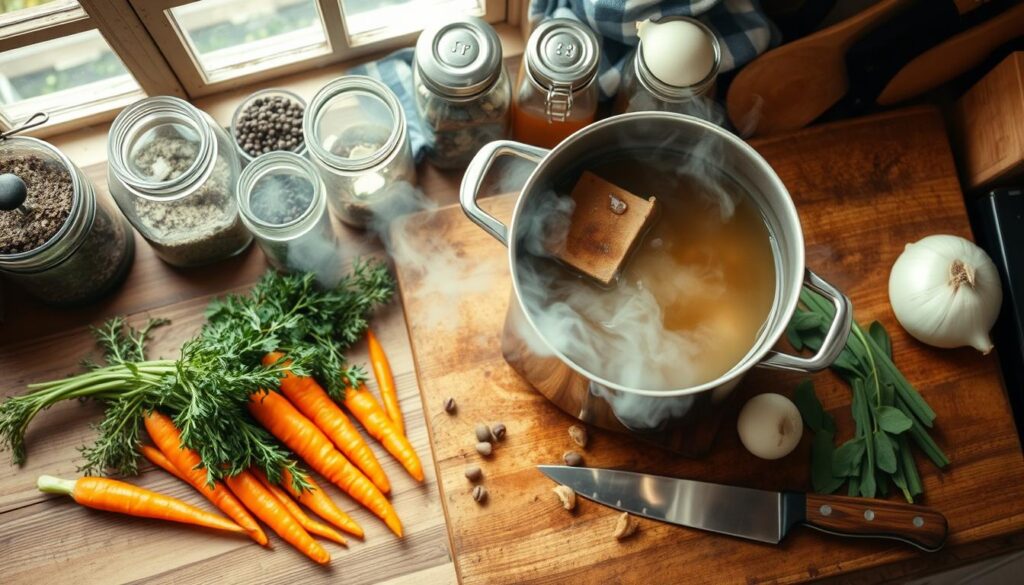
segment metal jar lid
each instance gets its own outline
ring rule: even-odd
[[[572,19],[559,18],[546,21],[539,25],[530,36],[526,50],[526,62],[527,70],[536,83],[545,88],[549,88],[556,85],[567,86],[574,91],[588,85],[596,74],[599,58],[599,50],[598,41],[594,33],[581,23]]]
[[[475,95],[489,88],[500,75],[502,64],[502,51],[499,37],[491,26],[481,18],[466,17],[455,21],[436,25],[424,30],[419,37],[415,48],[416,64],[424,84],[437,93],[454,97],[465,97]]]

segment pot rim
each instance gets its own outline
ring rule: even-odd
[[[532,330],[545,344],[555,356],[585,378],[606,388],[634,395],[657,397],[675,397],[701,393],[735,382],[763,360],[785,333],[785,324],[791,319],[799,300],[799,294],[793,294],[785,307],[778,307],[781,287],[795,288],[798,292],[803,286],[806,264],[806,253],[801,222],[790,194],[772,167],[756,150],[736,135],[710,122],[688,115],[669,112],[640,111],[613,116],[589,125],[573,133],[546,154],[532,171],[519,191],[508,229],[508,259],[515,298]],[[677,123],[698,126],[737,148],[771,183],[772,188],[785,195],[783,209],[776,210],[783,219],[788,219],[795,227],[795,232],[790,234],[791,244],[797,251],[797,259],[786,281],[778,277],[772,308],[766,319],[776,312],[780,313],[776,331],[768,331],[762,334],[759,343],[750,349],[745,356],[729,370],[717,378],[695,386],[672,389],[631,388],[605,379],[588,371],[551,344],[537,326],[530,311],[524,304],[517,274],[516,254],[517,250],[517,225],[526,197],[535,187],[538,180],[552,165],[552,161],[569,145],[611,126],[630,123],[634,120],[653,119],[665,122],[667,117]]]

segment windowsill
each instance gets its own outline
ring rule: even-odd
[[[229,125],[235,107],[245,97],[256,90],[268,87],[287,88],[309,101],[320,88],[355,65],[380,58],[385,54],[376,54],[369,57],[307,70],[300,73],[288,75],[192,100],[195,105],[209,114],[222,126]],[[95,125],[43,138],[60,149],[81,168],[106,161],[106,144],[110,121]],[[519,27],[507,24],[497,24],[495,28],[501,40],[503,53],[506,60],[520,57],[524,48],[524,41]]]

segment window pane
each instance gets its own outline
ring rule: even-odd
[[[20,120],[37,111],[45,111],[54,116],[88,106],[117,101],[122,105],[143,95],[140,87],[97,30],[90,30],[79,33],[19,48],[0,53],[0,109],[8,121]]]
[[[330,48],[316,0],[203,0],[170,9],[171,16],[186,40],[190,50],[208,79],[222,79],[328,52]]]
[[[0,0],[0,24],[9,24],[54,13],[78,7],[78,2],[74,0]]]
[[[342,9],[350,42],[354,46],[422,30],[425,25],[433,21],[464,15],[482,16],[484,12],[484,0],[341,0]]]

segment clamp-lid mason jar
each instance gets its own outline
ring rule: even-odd
[[[598,103],[598,88],[595,80],[599,61],[599,46],[596,36],[584,25],[572,19],[555,18],[544,22],[531,34],[527,44],[514,93],[513,133],[516,140],[547,148],[553,147],[563,139],[594,120]]]
[[[621,85],[616,97],[615,112],[620,113],[636,111],[665,111],[707,117],[709,106],[703,101],[712,98],[721,61],[721,46],[714,32],[698,19],[682,16],[669,16],[657,20],[638,23],[639,45],[625,64]],[[671,46],[672,52],[666,52],[666,43]]]
[[[408,138],[405,116],[397,96],[384,84],[370,77],[352,75],[341,77],[327,84],[315,95],[305,113],[303,127],[307,148],[325,183],[329,205],[343,222],[357,228],[365,228],[378,218],[386,217],[391,207],[409,195],[416,180],[416,171]]]
[[[107,197],[97,197],[92,184],[82,171],[55,147],[44,141],[28,137],[10,136],[11,132],[0,135],[0,271],[45,303],[57,305],[79,305],[95,299],[123,282],[132,264],[134,241],[127,223]]]
[[[270,152],[254,159],[243,171],[239,179],[238,199],[243,220],[273,267],[283,272],[315,272],[318,283],[327,288],[335,286],[343,275],[339,241],[327,209],[324,184],[316,168],[306,159],[291,152]]]
[[[227,133],[206,114],[183,100],[168,95],[143,99],[125,108],[113,122],[108,142],[108,184],[115,201],[135,228],[153,247],[159,257],[169,264],[186,267],[207,264],[238,254],[248,246],[252,237],[239,219],[235,191],[240,164],[235,145]]]
[[[447,169],[464,168],[483,144],[507,137],[511,99],[511,87],[503,64],[500,40],[493,27],[480,18],[467,17],[425,30],[419,37],[415,52],[414,83],[417,109],[424,126],[426,141],[426,156],[435,166]]]

